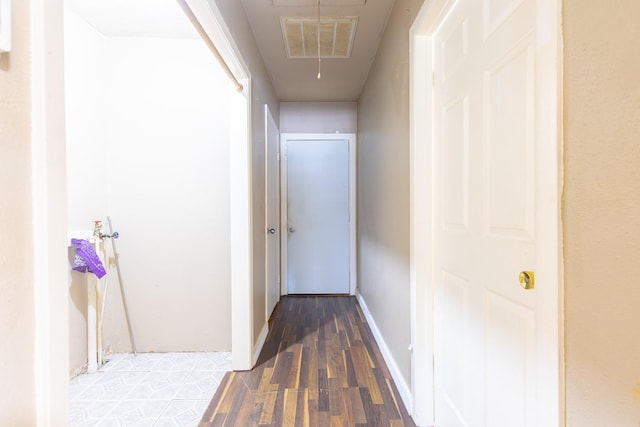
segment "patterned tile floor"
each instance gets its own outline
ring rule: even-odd
[[[150,353],[134,355],[130,354],[116,354],[107,357],[108,361],[97,373],[79,375],[70,381],[70,405],[71,427],[177,427],[188,427],[197,426],[225,373],[231,370],[231,353]]]

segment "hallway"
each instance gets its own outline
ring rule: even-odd
[[[301,296],[282,297],[270,320],[270,331],[255,368],[251,371],[227,373],[203,417],[200,426],[348,426],[415,426],[405,408],[355,297]]]

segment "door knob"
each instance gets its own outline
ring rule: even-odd
[[[522,271],[519,276],[519,281],[522,288],[526,290],[530,290],[534,289],[535,285],[535,279],[534,272],[532,271]]]
[[[276,229],[274,228],[269,228],[268,231],[269,234],[274,234],[276,233]]]
[[[291,233],[294,233],[295,232],[295,228],[293,227],[289,227],[288,231]]]

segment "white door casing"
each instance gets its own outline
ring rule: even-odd
[[[557,153],[559,118],[557,49],[559,5],[554,1],[531,0],[497,1],[458,0],[434,2],[422,10],[412,30],[412,233],[423,233],[412,237],[412,314],[414,418],[419,425],[553,426],[562,424],[561,383],[559,223],[558,187],[560,166]],[[520,270],[535,270],[536,290],[524,291],[517,282]],[[434,390],[418,385],[434,376]],[[429,402],[425,409],[417,407],[420,400]],[[433,373],[424,365],[433,362]]]
[[[281,258],[282,294],[354,294],[355,288],[355,134],[283,134],[281,138]]]
[[[266,246],[265,250],[266,282],[266,320],[268,321],[280,297],[280,224],[279,211],[280,207],[279,170],[279,150],[280,134],[275,121],[267,105],[265,103],[265,181],[266,185],[265,198],[265,220]]]

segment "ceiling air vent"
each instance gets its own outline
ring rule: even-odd
[[[273,0],[273,6],[282,6],[289,7],[296,6],[300,7],[307,6],[314,6],[317,4],[317,0]],[[366,0],[322,0],[322,6],[363,6],[366,4]]]
[[[343,17],[321,18],[318,25],[318,18],[281,17],[281,25],[288,58],[318,58],[318,26],[320,31],[320,57],[325,58],[350,58],[358,17]]]

